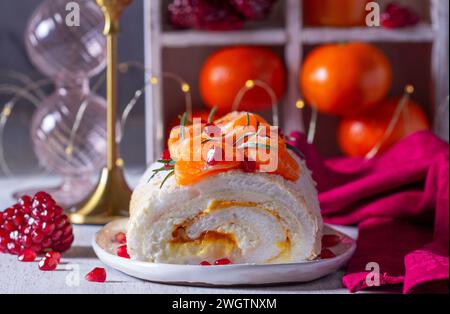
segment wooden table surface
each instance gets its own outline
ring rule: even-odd
[[[17,256],[9,255],[0,253],[0,294],[13,293],[142,293],[200,294],[206,293],[215,294],[243,294],[266,293],[313,293],[317,294],[336,293],[348,293],[342,286],[341,281],[344,271],[339,271],[319,280],[302,284],[262,287],[246,287],[214,288],[194,287],[170,285],[148,282],[128,276],[102,264],[97,258],[90,244],[95,234],[101,227],[95,226],[74,226],[75,241],[71,249],[63,254],[61,263],[55,272],[44,272],[39,270],[37,262],[29,263],[22,263],[17,261]],[[37,176],[32,177],[0,178],[0,211],[11,205],[14,201],[11,196],[14,190],[32,187],[44,187],[58,183],[57,177]],[[84,280],[84,275],[95,267],[105,267],[107,272],[107,283],[92,283]],[[357,236],[355,228],[344,227],[339,229],[353,237]],[[128,177],[130,182],[135,183],[138,176],[132,175]]]

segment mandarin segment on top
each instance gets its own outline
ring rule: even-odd
[[[270,125],[261,117],[255,114],[244,112],[233,112],[215,121],[210,125],[221,130],[213,133],[220,136],[212,138],[208,127],[205,131],[205,125],[201,126],[203,131],[197,133],[192,130],[197,126],[189,125],[183,126],[186,137],[181,139],[180,127],[173,130],[169,141],[170,156],[175,162],[174,170],[177,183],[181,185],[187,185],[195,183],[209,175],[231,170],[240,170],[251,173],[259,171],[270,162],[269,158],[278,158],[276,170],[267,172],[283,176],[287,180],[296,181],[300,175],[299,165],[289,153],[283,136],[279,136],[278,132],[269,133]],[[233,152],[232,160],[225,160],[223,152]],[[192,156],[200,156],[200,160],[195,160]],[[262,158],[261,149],[266,153]],[[203,143],[196,147],[195,143]],[[262,129],[267,132],[259,133]],[[206,149],[206,154],[201,153]]]

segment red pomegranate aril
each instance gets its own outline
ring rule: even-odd
[[[52,234],[55,229],[55,225],[53,223],[49,222],[44,222],[42,225],[41,229],[44,234],[47,235]]]
[[[18,259],[19,261],[26,262],[32,262],[36,260],[37,254],[33,250],[29,249],[25,249],[19,254]]]
[[[97,282],[102,283],[106,281],[106,272],[104,268],[97,267],[95,268],[87,274],[85,275],[85,279],[88,281],[93,282]]]
[[[19,252],[19,246],[14,242],[9,242],[6,247],[7,250],[12,254],[18,254]]]
[[[11,232],[15,230],[16,228],[16,226],[14,222],[10,220],[5,223],[4,223],[3,227],[6,231]]]
[[[48,258],[56,260],[56,261],[59,265],[61,258],[61,254],[58,252],[52,251],[45,253],[45,257]]]
[[[223,265],[225,265],[232,264],[231,260],[230,260],[227,258],[224,258],[216,260],[214,264],[218,266]]]
[[[129,259],[130,257],[127,251],[127,245],[124,245],[120,246],[117,250],[117,255],[120,257]]]
[[[60,230],[58,230],[52,234],[51,237],[52,241],[58,241],[60,239],[63,234],[64,233]]]
[[[114,237],[114,242],[122,244],[125,244],[127,242],[126,239],[126,234],[124,232],[121,232],[117,233]]]
[[[166,150],[163,151],[161,158],[163,160],[170,160],[171,158],[170,151],[166,149]]]
[[[224,153],[221,147],[215,146],[216,147],[212,147],[208,152],[207,157],[207,165],[212,166],[216,165],[224,159]]]
[[[39,269],[43,271],[53,271],[57,268],[58,264],[59,264],[57,260],[53,258],[51,258],[44,256],[39,262]]]
[[[11,219],[14,215],[14,209],[10,208],[6,209],[3,213],[3,218],[5,221]]]
[[[218,126],[213,123],[207,123],[204,128],[204,132],[210,137],[217,137],[221,136],[221,130]]]
[[[333,235],[329,234],[330,235],[323,235],[322,240],[322,247],[327,248],[333,247],[334,246],[340,243],[341,237],[337,235]]]
[[[33,242],[36,243],[41,243],[43,241],[44,237],[45,236],[41,233],[43,232],[37,231],[33,231],[33,233],[31,234]]]
[[[210,265],[212,264],[207,261],[203,261],[199,264],[202,266],[212,266]]]
[[[322,249],[320,256],[321,259],[328,259],[336,257],[336,255],[329,249],[326,248]]]
[[[62,228],[63,234],[63,236],[68,236],[66,235],[72,234],[72,232],[73,230],[71,225],[69,224],[68,224]]]
[[[39,192],[37,192],[34,197],[34,199],[38,198],[43,199],[47,199],[52,198],[48,193],[41,191]]]
[[[33,243],[32,239],[30,235],[23,235],[21,239],[21,245],[25,248],[29,248],[31,247]]]
[[[55,223],[55,225],[56,229],[60,229],[69,222],[68,217],[66,216],[60,216],[62,217],[58,217]]]
[[[51,247],[52,243],[52,241],[50,237],[46,237],[46,239],[45,237],[41,244],[44,249],[47,249]]]
[[[256,172],[257,166],[256,162],[248,160],[249,161],[245,161],[241,162],[242,170],[246,173],[252,173]]]

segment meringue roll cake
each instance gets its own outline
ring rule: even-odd
[[[180,125],[172,130],[168,143],[169,150],[164,153],[162,159],[152,165],[143,176],[133,194],[130,207],[130,217],[127,235],[128,251],[132,259],[140,261],[181,264],[198,264],[205,261],[210,263],[225,258],[235,263],[267,264],[296,262],[315,259],[321,252],[322,221],[315,184],[300,153],[286,143],[284,136],[258,115],[245,112],[233,112],[211,123],[213,111],[208,124],[188,121],[185,113]]]

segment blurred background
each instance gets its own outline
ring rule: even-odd
[[[414,99],[420,106],[432,124],[435,114],[434,83],[432,79],[432,45],[430,41],[413,40],[408,42],[377,41],[374,45],[381,50],[391,63],[393,76],[392,85],[387,96],[401,96],[405,85],[413,84],[415,88]],[[0,4],[0,70],[24,73],[35,80],[43,77],[29,61],[24,44],[24,35],[26,24],[32,13],[42,1],[38,0],[17,1],[11,0],[2,0]],[[28,173],[36,168],[37,162],[33,152],[29,129],[31,116],[34,108],[25,102],[17,104],[5,130],[5,158],[14,173]],[[191,47],[162,47],[162,71],[176,73],[190,84],[194,109],[209,110],[205,105],[199,90],[199,77],[202,66],[211,54],[223,47],[210,45]],[[124,14],[119,44],[120,61],[137,61],[144,64],[144,42],[149,39],[144,37],[144,1],[136,0]],[[128,167],[145,167],[145,110],[144,97],[141,97],[131,115],[127,124],[127,133],[121,145],[121,154]],[[339,156],[343,153],[336,140],[336,134],[339,118],[332,115],[319,115],[315,142],[323,155],[328,157]],[[164,85],[163,96],[163,110],[164,128],[171,124],[185,108],[184,94],[178,92],[179,86],[176,82],[168,80]],[[285,18],[286,1],[275,1],[264,19],[245,22],[244,30],[283,28],[287,22]],[[135,91],[144,85],[144,76],[141,70],[131,68],[128,73],[120,76],[119,91],[119,102],[122,110],[133,95]],[[431,21],[430,1],[425,0],[394,1],[400,5],[407,5],[420,19],[420,24],[429,25]],[[167,33],[180,33],[179,26],[174,24],[168,9],[169,5],[174,1],[164,0],[161,5],[162,30]],[[284,56],[284,45],[269,45],[270,49],[283,60]],[[304,60],[318,45],[314,44],[305,44],[302,56]],[[308,105],[304,110],[304,119],[307,124],[312,113]],[[4,95],[0,95],[0,104],[10,100]],[[383,9],[391,1],[378,1]],[[98,91],[104,96],[104,85]],[[49,87],[45,89],[49,94],[53,89]],[[267,110],[262,114],[269,115]],[[446,48],[448,52],[448,37]]]

